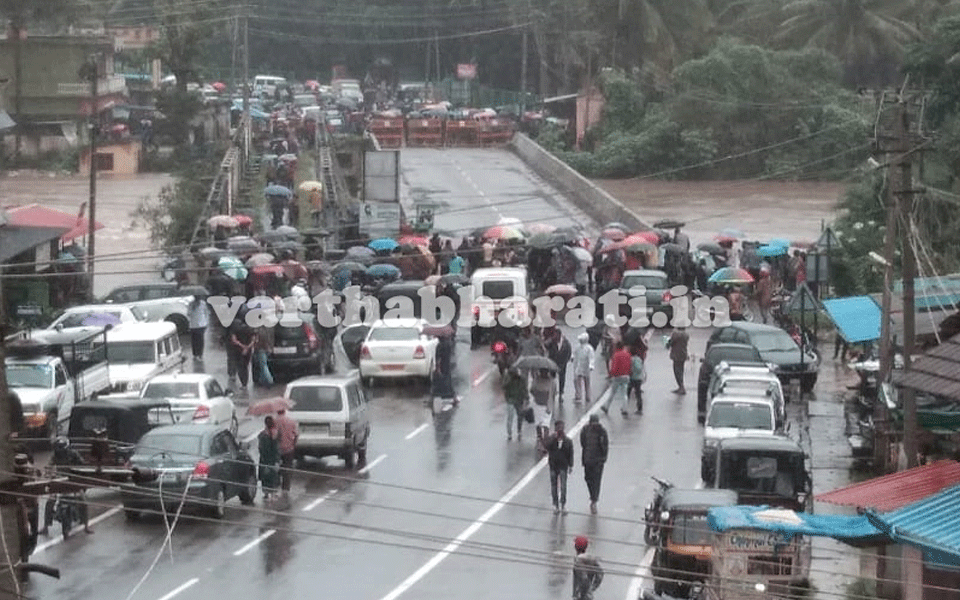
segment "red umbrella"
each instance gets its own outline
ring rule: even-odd
[[[263,265],[258,265],[251,268],[251,273],[255,275],[275,275],[279,277],[283,277],[285,273],[284,266],[279,264],[265,264]]]
[[[215,82],[210,85],[218,92],[222,92],[226,90],[227,88],[226,84],[225,84],[221,82]]]
[[[715,240],[721,243],[733,243],[737,241],[737,238],[726,234],[721,233],[714,237]]]
[[[623,240],[626,236],[625,232],[618,228],[607,228],[601,233],[601,237],[607,239],[615,241],[619,241]]]
[[[252,416],[260,416],[274,414],[282,410],[288,410],[292,408],[293,404],[289,399],[278,397],[258,401],[249,406],[246,414]]]
[[[624,240],[624,244],[628,245],[640,242],[644,242],[656,245],[660,243],[660,236],[654,231],[639,231],[628,236]]]
[[[408,245],[424,247],[429,247],[429,241],[425,236],[409,235],[401,235],[397,240],[398,244],[403,245]]]
[[[552,296],[572,297],[578,292],[575,286],[568,284],[556,284],[547,288],[544,292],[545,295]]]
[[[504,239],[522,239],[523,235],[521,231],[514,226],[506,225],[498,225],[488,228],[483,237],[487,239],[499,240]]]
[[[252,225],[253,221],[251,217],[247,215],[238,214],[232,216],[236,221],[239,227],[243,228],[244,227],[248,227]]]

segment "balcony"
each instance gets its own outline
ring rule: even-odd
[[[126,83],[123,76],[114,75],[100,80],[98,83],[98,94],[122,93],[126,93]],[[58,83],[57,94],[64,96],[89,96],[91,93],[91,87],[89,83],[78,82],[74,83]]]

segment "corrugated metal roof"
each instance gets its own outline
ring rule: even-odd
[[[960,484],[960,462],[949,460],[943,460],[926,465],[873,479],[821,494],[816,496],[816,500],[827,503],[873,510],[882,513],[893,511],[926,498],[944,489]]]
[[[873,521],[878,521],[882,528],[886,528],[891,537],[907,543],[949,554],[960,560],[960,486],[955,486],[887,514],[879,515],[871,515]]]
[[[960,402],[960,333],[930,350],[924,355],[912,363],[909,371],[903,372],[898,371],[893,373],[893,382],[902,387],[906,387],[935,396]]]
[[[39,228],[56,228],[66,230],[61,239],[66,242],[87,234],[90,219],[35,204],[6,209],[10,224],[15,226]],[[102,223],[96,222],[95,226],[98,230],[104,227]]]

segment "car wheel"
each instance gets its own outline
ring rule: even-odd
[[[189,333],[189,322],[184,316],[177,314],[166,316],[165,321],[173,323],[176,327],[179,335],[183,335]]]
[[[248,475],[245,485],[239,492],[239,499],[243,505],[253,505],[257,492],[258,483],[255,472],[251,471]]]
[[[214,496],[211,500],[210,512],[212,517],[216,519],[222,519],[225,515],[225,511],[226,495],[223,486],[219,486]]]
[[[357,460],[359,465],[365,465],[367,461],[367,451],[365,443],[362,447],[358,448],[357,453]]]
[[[354,469],[356,465],[355,460],[355,452],[351,447],[345,451],[343,457],[346,469],[350,470]]]
[[[236,437],[238,433],[239,427],[239,422],[235,412],[231,418],[230,427],[230,431],[233,436]]]
[[[126,521],[131,522],[138,521],[141,515],[140,511],[129,508],[123,507],[124,514]]]
[[[59,425],[58,418],[58,414],[56,411],[52,411],[47,414],[45,436],[52,448],[58,434]]]
[[[800,386],[801,392],[806,393],[812,392],[814,388],[817,381],[817,374],[811,375],[805,375],[800,378]]]

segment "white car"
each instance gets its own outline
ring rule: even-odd
[[[154,377],[144,385],[140,395],[140,399],[161,399],[169,401],[175,418],[180,423],[191,422],[197,424],[215,424],[228,427],[235,436],[239,426],[234,403],[213,375],[201,373],[181,373]]]
[[[712,477],[711,470],[716,462],[716,452],[722,440],[746,435],[753,436],[778,435],[775,402],[771,396],[729,394],[719,394],[711,400],[705,424],[702,452],[701,474],[704,481],[710,481]]]
[[[115,304],[91,304],[68,308],[45,329],[51,330],[64,329],[76,329],[87,327],[102,329],[104,326],[125,323],[143,322],[147,320],[146,315],[142,310],[134,306],[119,306]]]
[[[438,342],[437,338],[423,334],[424,322],[418,319],[391,319],[377,321],[372,325],[360,350],[359,370],[362,377],[370,379],[383,378],[418,377],[429,381],[434,367]]]

